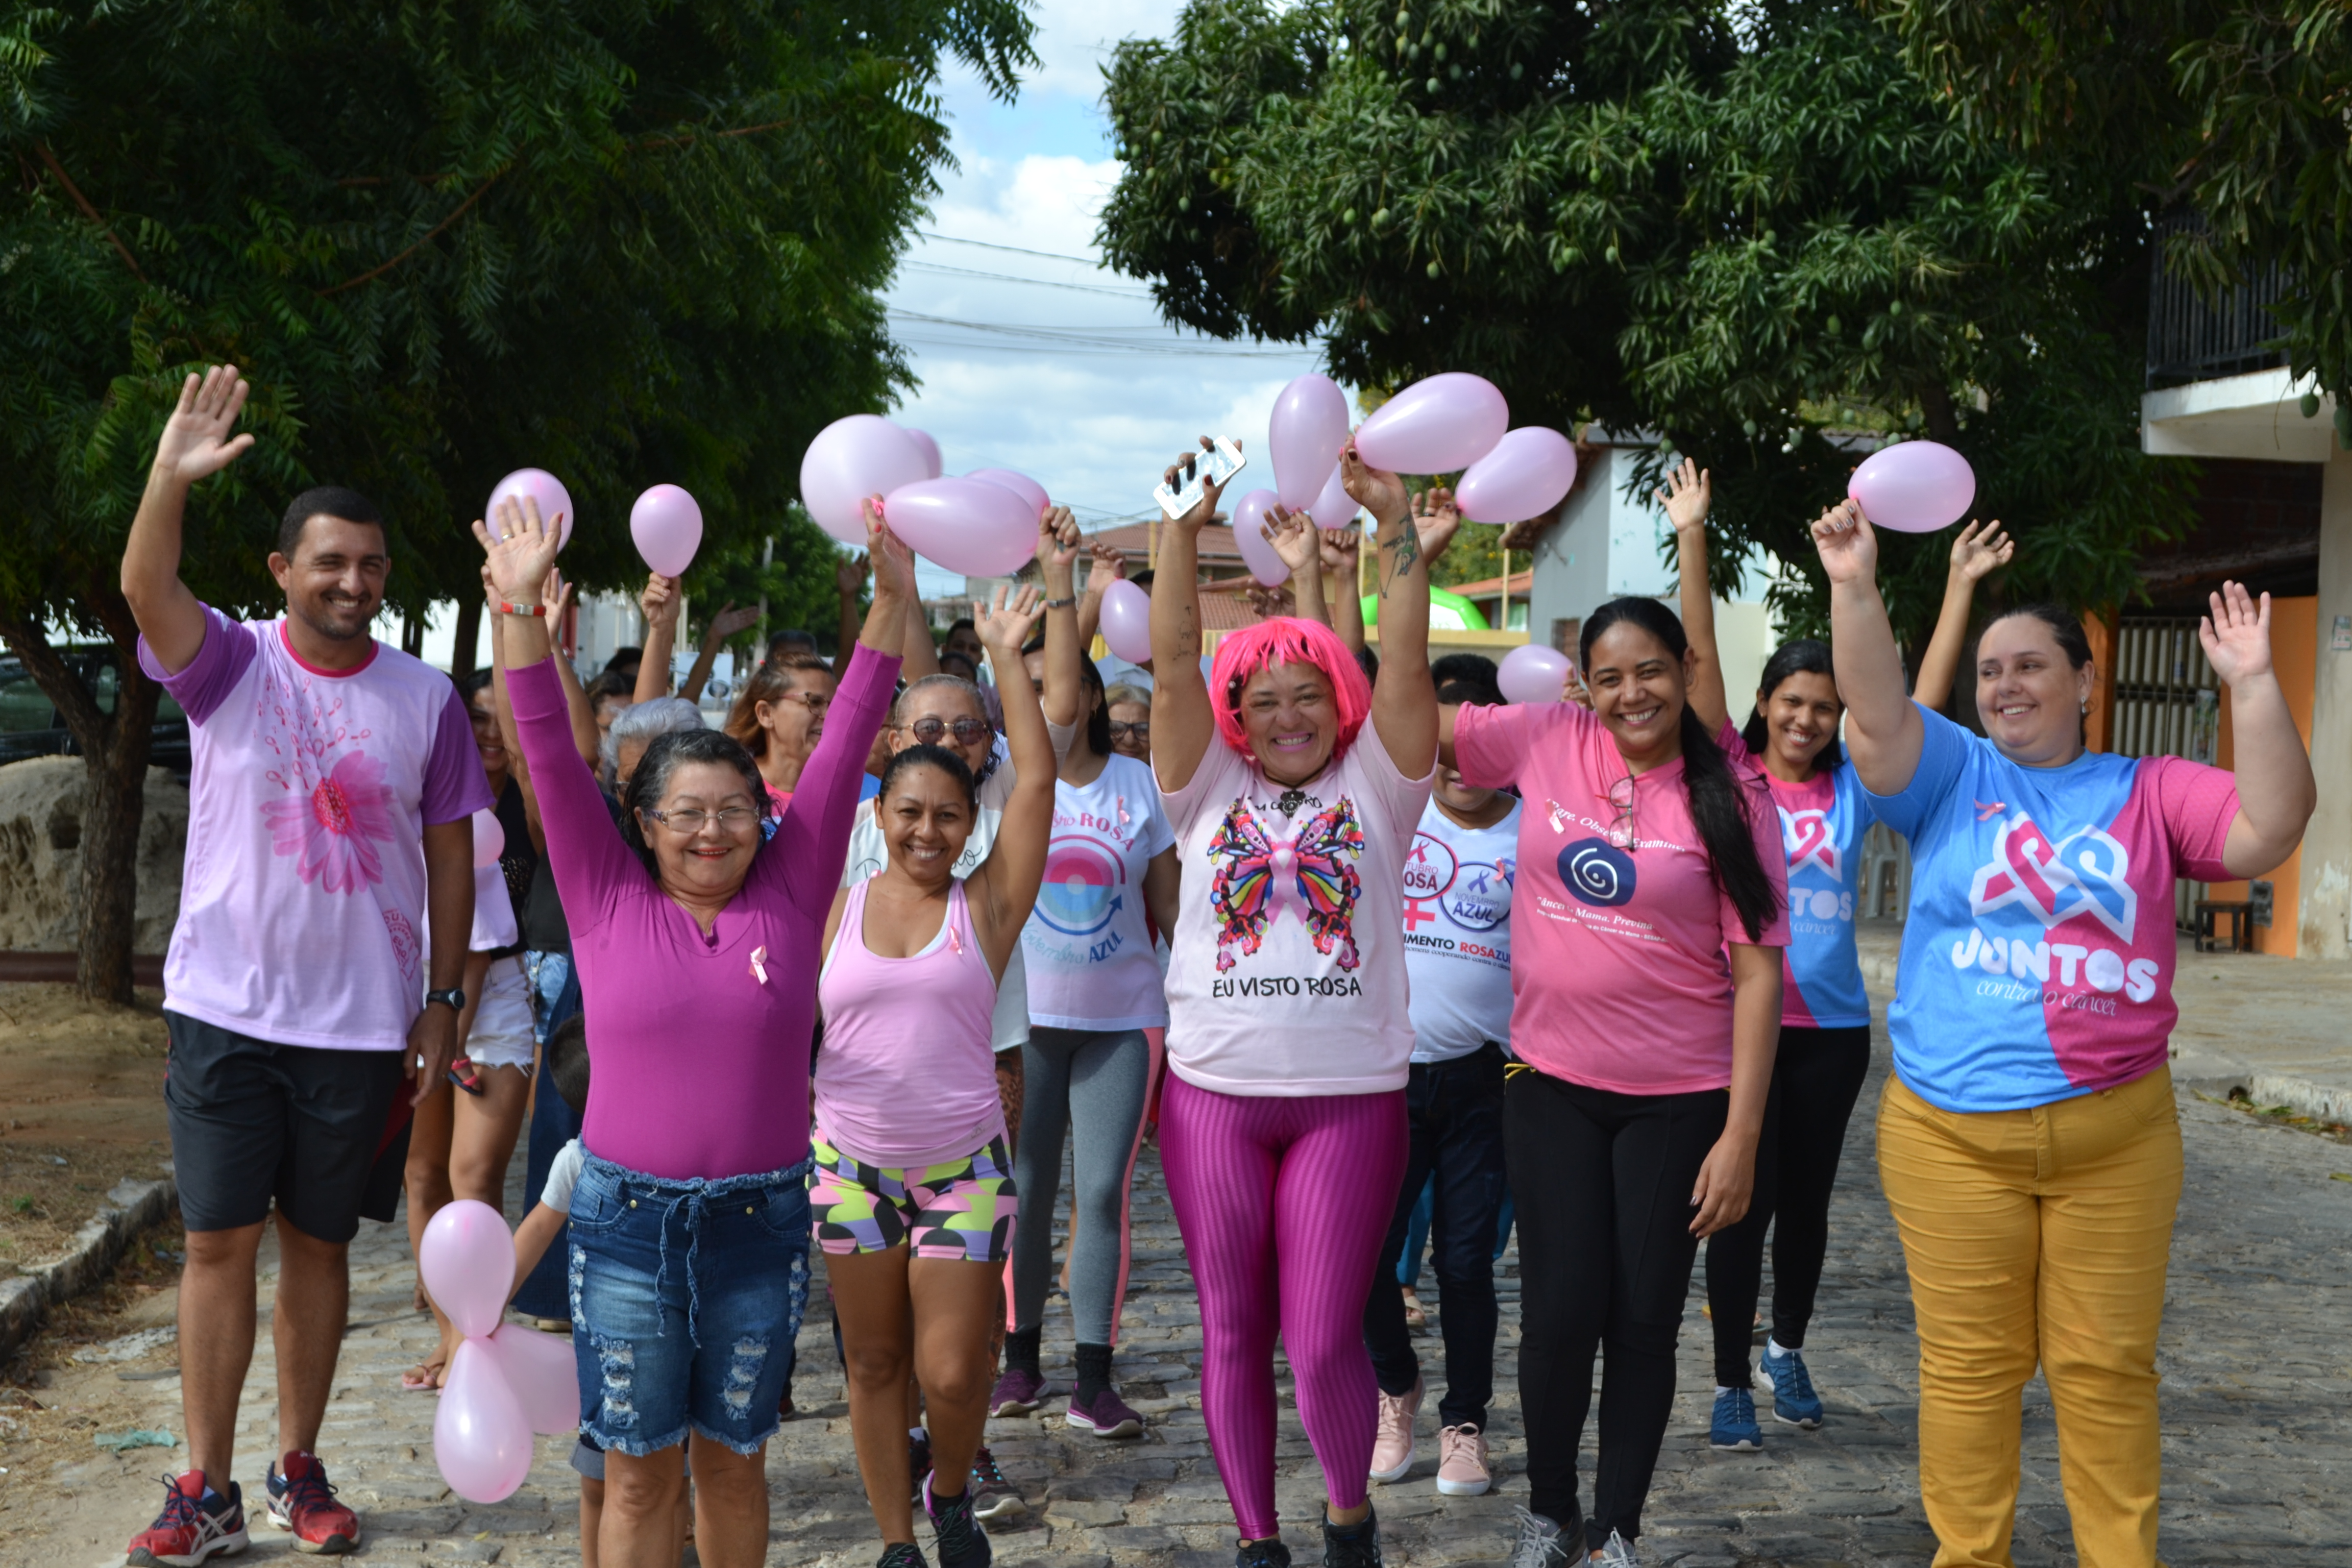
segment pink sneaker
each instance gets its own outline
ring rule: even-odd
[[[1485,1494],[1491,1487],[1486,1438],[1475,1426],[1467,1424],[1442,1428],[1440,1435],[1440,1458],[1436,1485],[1441,1495],[1468,1497]]]
[[[1383,1392],[1379,1395],[1376,1440],[1370,1461],[1370,1479],[1389,1484],[1405,1478],[1415,1461],[1414,1423],[1423,1398],[1424,1384],[1418,1375],[1412,1389],[1406,1395],[1391,1395]]]

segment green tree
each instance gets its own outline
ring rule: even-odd
[[[1194,0],[1170,41],[1130,41],[1109,67],[1107,100],[1125,170],[1102,217],[1105,253],[1121,270],[1150,279],[1169,318],[1218,335],[1322,341],[1334,375],[1386,389],[1441,370],[1473,369],[1501,385],[1518,422],[1653,429],[1715,470],[1724,587],[1755,549],[1773,550],[1794,574],[1775,588],[1787,619],[1818,626],[1822,599],[1806,528],[1864,453],[1887,437],[1924,434],[1958,447],[1976,467],[1979,513],[2004,518],[2024,543],[2007,591],[2093,605],[2129,596],[2140,546],[2186,523],[2186,465],[2145,460],[2137,447],[2147,239],[2136,209],[2065,159],[2028,158],[1970,133],[1904,62],[1899,37],[1848,4],[1783,0],[1739,5],[1650,0],[1557,6],[1528,0]],[[1898,629],[1922,641],[1941,589],[1944,542],[1892,539],[1885,563]]]
[[[2205,221],[2180,228],[2167,241],[2167,267],[2212,291],[2275,263],[2284,269],[2288,291],[2275,311],[2291,367],[2336,396],[2338,437],[2352,448],[2352,299],[2347,299],[2347,268],[2352,268],[2352,8],[2339,0],[2089,0],[1992,5],[1964,0],[1878,0],[1877,7],[1899,30],[1908,60],[1969,128],[2046,162],[2080,162],[2105,171],[2126,202],[2156,216],[2185,206]]]
[[[80,984],[94,994],[127,995],[132,852],[155,689],[131,665],[134,634],[114,578],[153,437],[188,368],[234,361],[257,385],[246,416],[257,449],[198,496],[188,523],[186,573],[203,598],[232,611],[266,610],[276,598],[263,567],[279,506],[302,483],[332,479],[373,492],[392,517],[393,605],[415,616],[435,599],[478,602],[478,563],[466,530],[499,473],[530,462],[562,474],[582,513],[564,565],[584,587],[616,585],[640,574],[625,531],[629,500],[656,479],[683,483],[701,500],[714,560],[785,515],[808,437],[842,413],[882,410],[908,378],[877,298],[948,148],[934,94],[942,59],[961,57],[1005,95],[1032,58],[1022,0],[901,0],[827,15],[766,0],[512,0],[497,6],[443,6],[415,0],[86,0],[47,6],[0,2],[0,135],[16,170],[0,206],[0,627],[62,710],[89,763]],[[127,671],[113,714],[103,713],[44,638],[50,626],[111,642]]]

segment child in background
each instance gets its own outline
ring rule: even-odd
[[[574,1137],[555,1157],[541,1198],[515,1233],[516,1282],[526,1279],[565,1223],[583,1163],[583,1144]],[[576,1118],[584,1114],[588,1096],[590,1067],[583,1018],[576,1014],[556,1028],[546,1047],[546,1078]],[[572,1467],[581,1474],[580,1528],[583,1568],[598,1568],[597,1534],[604,1491],[604,1454],[583,1432],[572,1455]],[[690,1511],[682,1500],[674,1513],[678,1522],[677,1559],[682,1557],[690,1534]],[[691,1475],[680,1477],[682,1491],[689,1483]]]

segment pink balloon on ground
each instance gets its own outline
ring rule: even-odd
[[[503,1323],[491,1336],[470,1342],[485,1350],[521,1406],[531,1431],[548,1435],[570,1431],[578,1426],[581,1405],[576,1361],[570,1340],[515,1323]]]
[[[1034,508],[1034,517],[1041,518],[1051,503],[1044,488],[1032,479],[1017,471],[993,468],[971,470],[966,477],[999,485],[1019,494]]]
[[[1110,651],[1128,663],[1143,664],[1151,658],[1150,623],[1150,605],[1149,595],[1135,583],[1121,580],[1113,582],[1105,591],[1100,605],[1100,630]]]
[[[1454,488],[1457,510],[1468,520],[1490,523],[1512,523],[1543,515],[1557,506],[1574,483],[1578,465],[1573,444],[1561,433],[1547,427],[1532,426],[1508,431],[1489,453],[1470,467]]]
[[[1542,645],[1530,644],[1513,649],[1501,660],[1496,682],[1507,701],[1516,704],[1552,703],[1562,700],[1566,681],[1573,668],[1570,660],[1563,654]]]
[[[1356,432],[1355,445],[1366,463],[1392,472],[1433,475],[1465,469],[1493,450],[1508,428],[1508,407],[1500,391],[1482,377],[1464,373],[1445,373],[1425,378],[1402,390],[1365,420]]]
[[[1335,461],[1322,488],[1314,500],[1309,510],[1318,529],[1328,531],[1346,528],[1354,521],[1360,509],[1357,502],[1345,489],[1342,467]]]
[[[1005,487],[969,477],[918,480],[889,491],[885,501],[886,518],[892,531],[918,553],[950,571],[976,576],[1008,576],[1017,572],[1034,556],[1038,519],[1026,500]]]
[[[542,524],[559,529],[559,551],[567,544],[575,521],[574,509],[567,489],[554,476],[543,469],[528,468],[510,472],[493,488],[483,519],[495,533],[498,530],[497,510],[503,500],[529,496],[537,501]]]
[[[504,828],[490,807],[476,811],[472,817],[473,843],[473,863],[478,869],[498,864],[503,853],[505,839]]]
[[[1971,468],[1960,453],[1934,441],[1915,440],[1886,447],[1864,460],[1850,478],[1848,493],[1874,525],[1908,532],[1931,532],[1948,526],[1965,517],[1975,497],[1976,484]]]
[[[1263,531],[1267,513],[1281,501],[1276,491],[1257,489],[1244,494],[1234,507],[1232,524],[1242,558],[1256,582],[1270,588],[1287,580],[1291,572]]]
[[[527,1477],[533,1456],[532,1427],[521,1402],[487,1344],[470,1337],[453,1352],[434,1421],[434,1443],[436,1464],[452,1490],[471,1501],[489,1504],[514,1494]]]
[[[462,1335],[484,1337],[497,1328],[512,1289],[515,1257],[512,1237],[498,1211],[477,1200],[458,1199],[442,1207],[427,1224],[417,1251],[419,1270],[428,1293]]]
[[[641,557],[653,572],[673,579],[681,576],[691,563],[701,542],[703,524],[699,506],[689,493],[677,485],[657,484],[641,494],[631,509],[631,533]]]
[[[1269,423],[1269,447],[1276,489],[1285,505],[1297,510],[1310,508],[1321,491],[1329,466],[1348,441],[1349,411],[1345,395],[1332,379],[1311,372],[1292,380],[1278,395]]]
[[[801,497],[813,520],[836,539],[862,548],[866,542],[860,501],[932,477],[937,470],[908,431],[877,416],[854,414],[827,426],[810,444],[801,467]]]
[[[927,471],[924,478],[939,478],[944,472],[940,451],[934,438],[926,432],[914,427],[900,426],[900,429],[909,437],[922,453]]]

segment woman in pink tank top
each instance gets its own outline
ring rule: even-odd
[[[904,1403],[910,1373],[925,1392],[934,1469],[921,1483],[943,1568],[984,1568],[991,1553],[967,1485],[984,1426],[992,1373],[990,1340],[1017,1205],[993,1061],[991,1023],[1000,981],[1039,890],[1051,836],[1055,759],[1038,697],[1028,679],[1003,679],[1006,735],[1016,778],[988,858],[964,879],[952,875],[978,817],[975,781],[962,756],[941,746],[917,744],[894,754],[872,805],[888,852],[883,870],[835,895],[817,994],[825,1026],[815,1074],[815,1133],[809,1196],[843,1334],[854,1442],[889,1568],[921,1564],[913,1536]],[[976,626],[998,671],[1019,674],[1022,644],[1043,613],[1034,589],[979,614]]]

